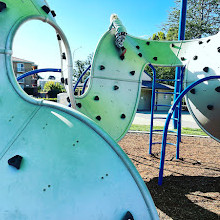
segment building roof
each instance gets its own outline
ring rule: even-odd
[[[154,89],[169,90],[174,90],[174,87],[166,84],[157,83],[155,84],[156,88]],[[152,89],[152,81],[147,81],[143,80],[142,83],[142,88],[145,88]]]
[[[33,61],[29,61],[27,60],[14,57],[12,57],[12,61],[15,62],[28,63],[34,64],[34,62]]]

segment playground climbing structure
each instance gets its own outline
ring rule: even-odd
[[[16,32],[23,23],[33,19],[45,22],[54,27],[65,47],[65,61],[68,65],[68,72],[64,74],[66,86],[69,92],[73,108],[75,103],[72,93],[72,73],[73,69],[70,48],[65,35],[54,20],[55,12],[51,10],[44,0],[5,0],[4,2],[0,1],[0,90],[0,177],[0,198],[1,202],[0,211],[0,219],[110,219],[158,219],[156,209],[144,182],[127,156],[112,138],[89,118],[79,112],[67,107],[46,101],[31,99],[19,86],[14,75],[11,61],[13,40]]]
[[[141,75],[146,65],[150,64],[154,66],[170,66],[181,67],[185,66],[184,87],[204,77],[212,75],[219,75],[220,63],[219,64],[220,52],[219,42],[220,38],[220,33],[213,36],[199,39],[175,41],[152,41],[134,37],[128,34],[124,37],[123,46],[126,52],[122,54],[122,50],[115,45],[116,36],[122,25],[121,21],[116,17],[116,20],[108,31],[102,37],[97,47],[95,52],[91,69],[90,85],[87,91],[81,96],[76,98],[76,109],[89,117],[112,136],[114,140],[119,141],[126,133],[132,122],[136,112],[139,99],[141,84]],[[220,93],[219,80],[218,79],[202,83],[185,96],[188,108],[197,123],[205,132],[216,140],[220,142],[220,106],[219,97]]]

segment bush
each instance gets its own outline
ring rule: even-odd
[[[64,88],[63,87],[63,86],[58,83],[56,83],[53,81],[49,81],[45,83],[44,87],[44,91],[48,92],[48,96],[51,98],[56,98],[57,96],[57,94],[62,93]]]

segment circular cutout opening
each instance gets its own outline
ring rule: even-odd
[[[51,26],[41,21],[37,20],[31,20],[31,21],[24,23],[18,30],[14,38],[13,47],[13,52],[12,61],[14,73],[19,85],[27,94],[36,98],[44,99],[48,99],[52,101],[57,101],[57,94],[65,92],[65,84],[67,88],[68,80],[67,81],[68,76],[68,59],[65,47],[60,35],[56,33],[56,30]],[[19,78],[23,78],[19,80]]]

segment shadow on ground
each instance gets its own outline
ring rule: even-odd
[[[218,219],[218,215],[215,213],[198,205],[200,201],[203,203],[207,200],[214,200],[216,199],[210,196],[213,192],[219,192],[220,186],[220,178],[218,177],[192,176],[167,176],[169,177],[164,177],[162,186],[157,186],[158,178],[154,178],[147,182],[145,182],[151,194],[155,204],[158,209],[159,209],[174,220],[184,219],[206,219],[210,220],[214,219]],[[194,198],[193,203],[186,195],[192,194],[194,193],[198,194]],[[209,210],[210,209],[220,208],[215,205],[213,208],[209,206]],[[216,204],[217,201],[212,202]],[[202,194],[199,195],[200,191]]]

